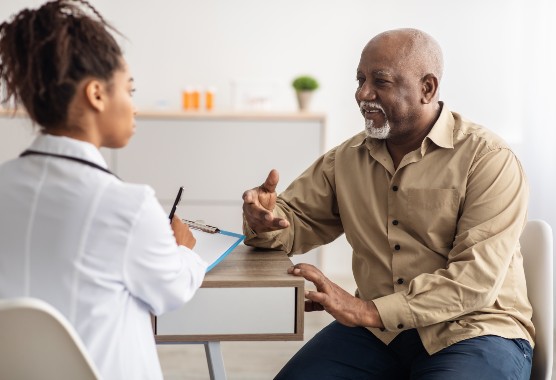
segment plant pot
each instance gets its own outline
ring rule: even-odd
[[[313,91],[306,91],[300,90],[302,91],[296,91],[297,98],[299,110],[302,111],[307,111],[312,97]]]

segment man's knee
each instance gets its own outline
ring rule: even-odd
[[[456,380],[461,379],[518,379],[529,380],[532,362],[532,349],[527,341],[520,339],[507,339],[492,335],[488,335],[469,339],[456,343],[421,361],[415,363],[412,373],[415,379],[444,379],[448,378]]]

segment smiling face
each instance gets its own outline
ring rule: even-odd
[[[355,95],[356,100],[365,119],[365,128],[369,137],[384,139],[402,137],[430,123],[430,118],[426,108],[431,99],[426,81],[429,70],[425,67],[426,61],[419,58],[427,52],[421,52],[420,48],[423,44],[415,40],[414,31],[402,30],[397,30],[380,34],[371,40],[363,50],[357,70],[357,79],[358,85]]]

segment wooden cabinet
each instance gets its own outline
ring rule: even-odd
[[[302,340],[304,328],[304,278],[287,275],[287,268],[293,264],[282,251],[258,251],[246,246],[240,246],[206,276],[201,287],[197,292],[194,298],[181,308],[156,318],[156,343],[178,343],[199,341],[286,340]]]

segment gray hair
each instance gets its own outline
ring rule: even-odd
[[[412,64],[416,70],[418,70],[420,75],[425,75],[430,73],[436,76],[440,83],[443,73],[443,56],[441,47],[433,37],[426,33],[417,29],[405,28],[392,30],[381,33],[374,37],[371,41],[375,41],[383,38],[403,39],[403,44],[400,44],[400,53],[405,61]]]

